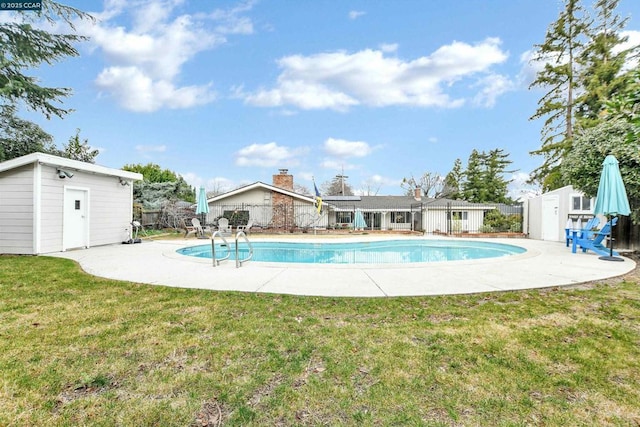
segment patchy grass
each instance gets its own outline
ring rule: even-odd
[[[216,292],[170,288],[99,279],[83,273],[73,261],[57,258],[0,256],[0,426],[67,425],[131,426],[304,425],[552,425],[639,425],[640,421],[640,304],[637,276],[620,281],[571,288],[458,296],[372,299],[326,298]]]

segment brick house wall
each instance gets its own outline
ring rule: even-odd
[[[294,210],[293,197],[276,192],[272,192],[273,216],[273,226],[279,228],[292,228],[295,226],[294,219]],[[293,176],[288,174],[288,169],[281,169],[277,175],[273,175],[273,186],[284,189],[289,191],[293,191]]]

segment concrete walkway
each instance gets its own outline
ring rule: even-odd
[[[183,240],[144,241],[134,245],[112,245],[46,255],[76,260],[87,273],[106,278],[156,285],[224,291],[256,292],[322,296],[355,297],[380,297],[457,294],[540,288],[575,284],[623,275],[635,268],[635,262],[626,258],[621,262],[602,261],[593,253],[573,253],[562,243],[520,239],[481,239],[486,241],[517,245],[528,250],[523,254],[491,259],[408,264],[367,265],[287,264],[249,262],[237,269],[233,260],[214,268],[210,259],[201,259],[179,255],[175,251],[181,247],[208,244],[210,240]],[[377,236],[344,237],[340,242],[383,239]],[[318,237],[304,240],[318,242],[337,240]],[[425,239],[425,237],[405,237],[393,236],[387,239]],[[300,241],[294,238],[279,238],[280,241]],[[253,241],[266,240],[252,237]]]

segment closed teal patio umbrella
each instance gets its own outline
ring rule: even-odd
[[[631,211],[625,187],[621,175],[616,157],[612,155],[608,155],[603,162],[603,166],[594,208],[594,214],[601,214],[606,215],[608,220],[613,216],[623,215],[625,216],[629,215]],[[618,257],[613,256],[612,244],[610,240],[609,244],[610,250],[610,255],[601,257],[599,259],[614,261],[623,261],[623,259]]]
[[[367,227],[367,224],[364,218],[363,214],[360,209],[356,209],[355,213],[354,224],[354,229],[358,230],[359,229],[363,229]]]
[[[206,193],[205,189],[202,185],[199,190],[199,194],[197,202],[196,211],[196,215],[202,215],[202,220],[203,226],[206,222],[206,216],[209,212],[209,207],[207,201]]]

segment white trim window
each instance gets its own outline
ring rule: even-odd
[[[583,195],[575,194],[571,196],[571,204],[570,208],[571,212],[591,212],[592,208],[592,199]]]
[[[409,212],[391,212],[391,222],[395,224],[405,224],[410,223],[410,218],[411,216]]]

